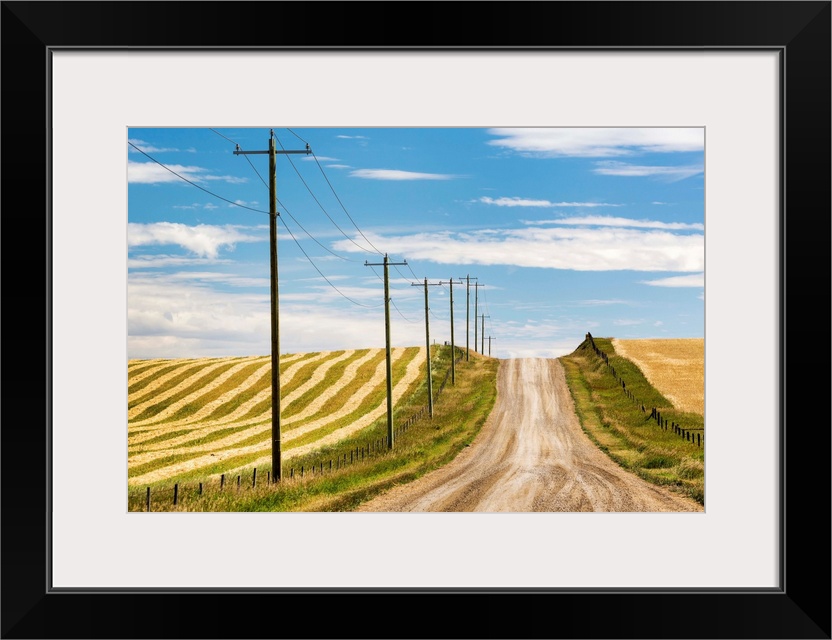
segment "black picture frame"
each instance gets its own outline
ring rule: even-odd
[[[2,367],[3,419],[0,475],[2,608],[0,612],[2,638],[504,637],[509,638],[830,638],[830,431],[826,402],[829,397],[830,251],[830,2],[385,2],[18,2],[2,2],[3,171],[2,334],[7,349]],[[778,589],[577,590],[377,590],[367,589],[284,591],[207,589],[203,591],[53,591],[49,581],[50,481],[49,437],[51,388],[50,349],[50,52],[63,48],[107,50],[133,47],[190,50],[262,48],[465,49],[469,50],[548,48],[647,50],[686,48],[697,50],[777,50],[781,61],[781,252],[781,416],[781,583]],[[797,304],[812,311],[797,319]],[[786,316],[788,298],[793,302],[793,317]]]

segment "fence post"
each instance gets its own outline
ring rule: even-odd
[[[698,447],[701,446],[701,434],[697,434],[697,445]]]
[[[252,486],[255,487],[256,487],[256,478],[257,470],[255,467],[253,470],[253,482]]]
[[[149,486],[147,487],[146,504],[147,512],[150,512],[151,508],[151,490]]]
[[[238,475],[237,481],[237,485],[238,491],[241,485],[241,475]]]
[[[199,495],[201,496],[203,493],[203,484],[201,481],[199,484]]]
[[[177,482],[174,486],[173,501],[173,505],[177,505],[178,493],[178,484]]]
[[[225,476],[226,475],[222,474],[221,475],[220,489],[222,489],[224,486],[224,480]]]

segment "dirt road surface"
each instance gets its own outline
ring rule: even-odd
[[[495,407],[476,439],[449,464],[410,483],[398,486],[362,505],[357,511],[386,512],[571,512],[599,511],[612,512],[664,512],[703,511],[702,506],[696,502],[646,482],[616,464],[593,444],[581,429],[566,382],[562,365],[557,359],[521,358],[501,361],[498,373],[498,392]]]

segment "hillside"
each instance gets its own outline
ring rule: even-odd
[[[160,360],[133,360],[128,363],[128,483],[133,486],[224,473],[271,462],[271,360],[269,356]],[[284,462],[305,452],[350,436],[386,414],[385,349],[365,349],[284,355],[280,362],[282,456]],[[393,404],[423,384],[426,347],[392,348]]]

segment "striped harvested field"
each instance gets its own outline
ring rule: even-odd
[[[174,480],[188,474],[201,473],[206,477],[271,463],[271,356],[225,358],[132,360],[128,362],[128,484],[134,486]],[[365,349],[284,355],[280,360],[281,414],[281,450],[283,461],[354,434],[386,414],[386,361],[384,349]],[[426,347],[392,348],[393,403],[415,391],[424,378]]]
[[[704,415],[704,339],[634,339],[630,340],[612,339],[612,344],[617,354],[635,363],[641,370],[647,380],[679,410]]]

